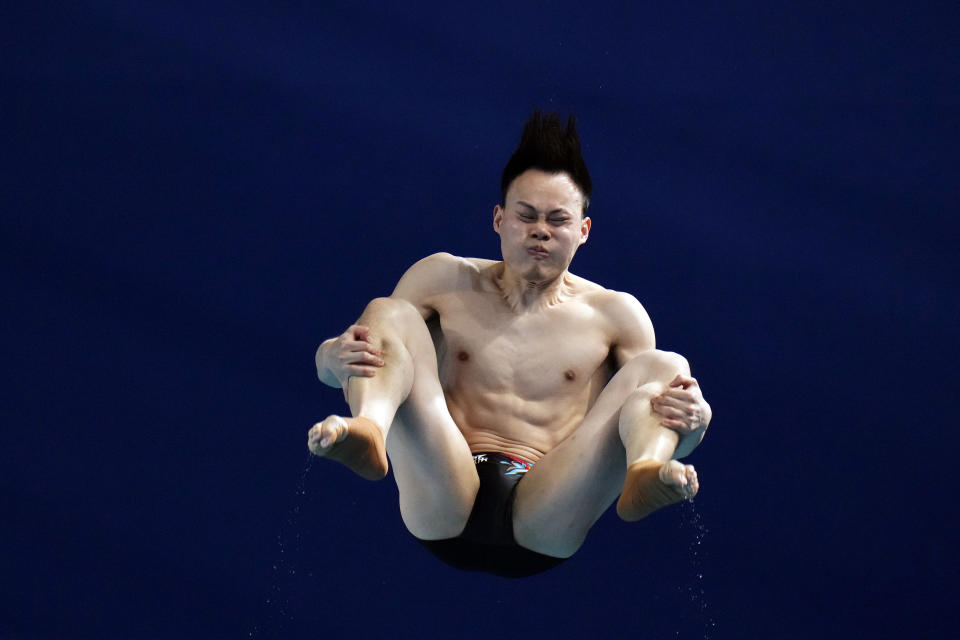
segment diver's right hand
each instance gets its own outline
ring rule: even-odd
[[[327,384],[345,389],[348,379],[353,376],[372,377],[376,374],[376,369],[383,366],[382,352],[374,346],[369,328],[361,325],[351,325],[344,333],[321,344],[317,351],[316,362],[319,378]]]

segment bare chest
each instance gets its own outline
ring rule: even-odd
[[[438,352],[441,380],[447,392],[509,394],[523,400],[544,400],[574,393],[584,388],[603,365],[609,353],[610,344],[592,307],[576,301],[569,301],[547,309],[519,314],[510,309],[494,294],[482,292],[462,292],[437,302],[443,340]]]

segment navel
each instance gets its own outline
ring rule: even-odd
[[[564,376],[566,380],[571,381],[575,380],[576,376],[576,373],[571,369],[569,369],[564,372]]]
[[[457,355],[458,360],[462,362],[464,362],[468,361],[470,357],[468,352],[464,351],[465,350],[460,350]]]

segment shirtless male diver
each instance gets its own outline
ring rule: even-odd
[[[371,300],[356,324],[322,344],[316,352],[317,375],[327,385],[343,388],[352,417],[331,416],[309,429],[308,446],[314,454],[339,461],[367,480],[381,479],[392,463],[403,523],[428,550],[455,567],[517,577],[549,569],[577,552],[589,530],[618,495],[617,512],[623,520],[637,521],[660,507],[694,496],[699,487],[695,469],[678,461],[700,444],[712,414],[684,357],[655,349],[654,331],[647,313],[633,296],[604,288],[567,271],[577,249],[587,241],[592,222],[586,215],[592,188],[572,116],[565,126],[557,115],[534,112],[501,178],[502,203],[493,209],[493,228],[500,237],[502,261],[434,254],[417,262],[404,274],[390,297]]]

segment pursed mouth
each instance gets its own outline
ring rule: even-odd
[[[534,256],[545,257],[549,255],[549,251],[544,248],[536,246],[531,247],[527,247],[527,251],[529,254]]]

